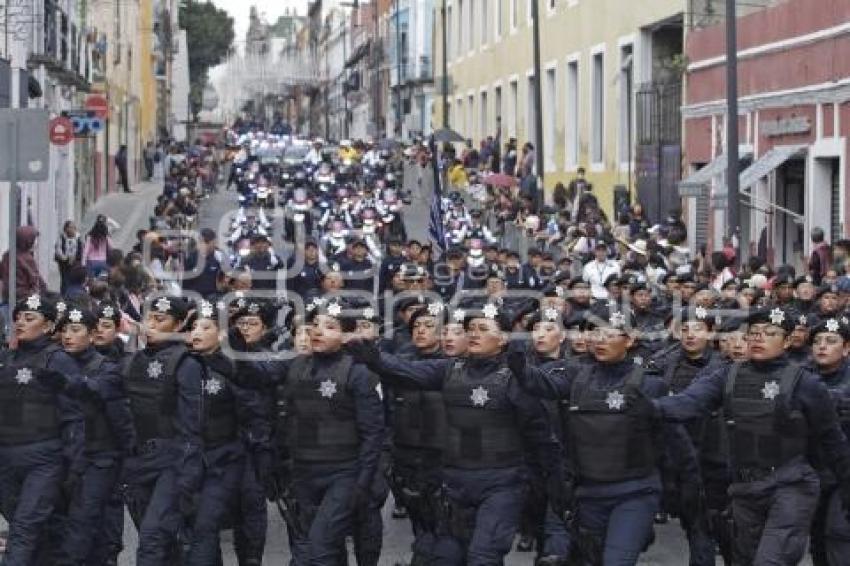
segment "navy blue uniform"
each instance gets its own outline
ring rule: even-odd
[[[842,507],[838,491],[838,483],[836,477],[819,457],[814,463],[820,477],[821,493],[812,528],[810,550],[814,566],[838,566],[844,563],[850,555],[850,524]],[[837,370],[829,373],[817,372],[822,381],[826,385],[833,400],[838,418],[845,436],[850,435],[850,362],[845,360]]]
[[[151,346],[134,354],[125,364],[124,383],[136,429],[137,443],[133,456],[127,458],[124,469],[127,505],[139,532],[139,546],[137,552],[137,565],[160,565],[174,560],[175,543],[184,531],[188,513],[196,499],[202,481],[201,392],[203,370],[198,361],[189,357],[181,344],[166,343]]]
[[[582,564],[634,564],[651,541],[654,517],[660,506],[662,468],[676,469],[693,474],[698,473],[695,453],[686,432],[679,426],[649,427],[646,418],[631,414],[630,389],[638,389],[649,398],[667,395],[667,386],[655,375],[648,375],[629,360],[618,363],[556,366],[548,371],[528,366],[520,379],[523,387],[541,397],[559,401],[562,426],[570,456],[570,466],[576,479],[574,541]]]
[[[338,565],[346,534],[352,533],[357,510],[371,501],[370,491],[379,461],[385,436],[383,409],[377,387],[378,380],[365,366],[353,363],[350,357],[341,353],[301,356],[290,362],[276,363],[256,363],[240,365],[240,374],[256,373],[248,380],[258,386],[261,379],[275,387],[276,412],[272,422],[272,444],[276,460],[271,471],[279,501],[289,511],[286,516],[294,565]],[[261,475],[268,476],[270,470],[261,470]]]
[[[527,476],[524,448],[528,446],[539,452],[539,460],[548,475],[558,475],[560,453],[551,424],[540,402],[523,391],[510,374],[503,355],[485,359],[408,361],[382,353],[377,369],[392,385],[396,383],[442,392],[447,417],[447,441],[443,456],[443,477],[445,498],[440,536],[434,548],[434,555],[438,564],[499,564],[510,550],[518,527]]]
[[[119,482],[116,483],[116,487],[108,501],[105,509],[102,525],[103,532],[99,539],[101,544],[105,547],[104,551],[107,555],[107,564],[117,563],[118,557],[123,549],[123,537],[125,514],[122,483],[119,476]],[[113,343],[105,346],[95,346],[96,351],[103,355],[110,361],[117,364],[121,369],[124,365],[124,360],[132,354],[125,351],[124,342],[120,339],[116,339]],[[119,467],[123,468],[124,460],[123,456]]]
[[[663,511],[679,518],[688,538],[691,566],[714,566],[716,543],[711,534],[720,542],[724,557],[732,558],[723,532],[718,530],[720,516],[727,506],[728,500],[725,494],[729,484],[726,457],[722,452],[723,423],[721,415],[715,413],[710,417],[689,422],[686,429],[699,454],[700,476],[675,474],[664,476]],[[689,357],[683,348],[679,347],[651,361],[660,368],[663,380],[674,394],[682,391],[690,385],[700,372],[711,371],[711,367],[723,363],[720,354],[709,348],[696,358]]]
[[[256,392],[236,386],[232,381],[235,366],[220,350],[210,355],[197,357],[204,366],[205,373],[202,388],[202,405],[203,423],[202,427],[204,474],[196,512],[191,532],[192,539],[185,563],[192,566],[216,566],[221,563],[219,533],[237,502],[246,460],[246,447],[250,449],[254,440],[262,438],[263,426],[259,423],[265,416],[264,404]]]
[[[783,356],[775,360],[722,366],[703,375],[680,394],[655,401],[665,419],[680,421],[702,418],[723,407],[729,428],[732,481],[729,491],[735,528],[734,563],[794,564],[802,560],[819,493],[819,479],[807,456],[811,449],[818,449],[826,465],[837,473],[842,482],[850,466],[850,448],[840,427],[827,389],[812,372],[800,368]]]
[[[81,352],[68,354],[75,363],[74,387],[85,417],[85,467],[67,513],[66,527],[61,549],[62,559],[69,564],[106,564],[115,557],[115,547],[106,523],[109,518],[107,512],[117,490],[124,452],[135,445],[135,431],[127,398],[124,394],[120,366],[97,352],[93,347]],[[123,506],[121,517],[123,522]]]
[[[21,342],[17,350],[3,352],[0,358],[0,410],[3,416],[0,420],[0,511],[10,526],[3,564],[28,566],[37,562],[37,553],[47,555],[45,537],[48,524],[60,502],[61,487],[67,474],[79,477],[86,466],[83,456],[83,416],[78,404],[63,392],[69,375],[75,370],[71,359],[45,336],[30,342]]]

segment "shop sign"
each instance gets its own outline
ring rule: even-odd
[[[811,130],[811,120],[807,117],[794,117],[790,118],[781,118],[774,120],[769,120],[760,122],[760,127],[762,135],[769,137],[774,137],[790,135],[808,134]]]

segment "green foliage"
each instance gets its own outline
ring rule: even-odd
[[[181,3],[179,18],[181,27],[187,31],[187,37],[190,81],[191,85],[190,98],[193,113],[197,114],[200,110],[203,90],[206,84],[208,70],[222,62],[230,50],[235,36],[233,20],[226,11],[218,8],[208,0],[203,2],[195,0],[185,0]]]

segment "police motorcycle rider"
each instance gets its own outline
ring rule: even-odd
[[[483,214],[481,210],[473,210],[469,215],[470,220],[467,230],[467,237],[473,239],[478,239],[490,244],[498,243],[498,239],[487,226],[483,224],[482,219]]]
[[[246,451],[250,453],[265,440],[264,418],[266,413],[264,404],[256,391],[243,389],[234,384],[235,363],[222,350],[221,344],[224,334],[220,322],[224,305],[215,305],[205,300],[195,304],[190,319],[189,345],[196,359],[203,365],[204,373],[202,388],[202,427],[204,473],[198,499],[198,508],[191,529],[191,542],[184,560],[185,564],[215,566],[221,562],[219,533],[225,526],[233,505],[237,502],[245,470]],[[241,562],[260,566],[261,554]]]
[[[547,474],[559,474],[560,449],[554,439],[552,428],[540,403],[518,387],[504,360],[511,320],[494,304],[489,303],[476,310],[454,309],[452,317],[464,323],[469,338],[466,358],[411,361],[385,353],[364,342],[353,342],[348,345],[354,355],[376,370],[388,386],[402,385],[441,392],[445,407],[447,428],[442,461],[443,496],[438,538],[432,552],[438,564],[499,564],[510,551],[518,527],[526,475],[524,446],[539,451],[539,459]]]
[[[135,444],[135,432],[128,402],[124,394],[120,364],[97,352],[93,345],[93,337],[98,321],[95,314],[84,306],[70,304],[56,325],[64,352],[74,361],[73,394],[77,398],[85,418],[85,467],[77,481],[76,490],[72,494],[64,525],[64,537],[61,544],[58,563],[63,565],[108,564],[117,557],[115,541],[111,539],[109,507],[116,493],[124,452]]]
[[[716,545],[711,536],[722,541],[723,537],[719,513],[715,505],[713,514],[707,507],[706,496],[716,484],[720,488],[715,491],[721,494],[728,486],[728,469],[725,456],[722,452],[723,421],[721,415],[715,414],[708,418],[689,422],[686,429],[698,453],[701,472],[699,476],[672,474],[664,475],[663,511],[679,518],[688,539],[691,566],[714,565]],[[674,334],[678,340],[678,346],[671,351],[667,350],[657,357],[649,360],[648,365],[659,372],[671,393],[679,393],[692,383],[700,373],[706,369],[723,363],[722,358],[712,347],[715,313],[701,306],[682,309],[672,322]]]
[[[66,390],[75,368],[74,362],[51,338],[56,316],[55,303],[46,297],[34,294],[20,300],[12,311],[15,348],[0,352],[0,401],[3,417],[0,421],[0,513],[9,525],[3,564],[27,566],[52,557],[53,543],[45,538],[64,493],[74,493],[86,466],[84,455],[84,417],[77,402],[70,397]]]
[[[198,492],[202,478],[201,393],[203,369],[200,363],[188,355],[181,334],[189,306],[182,298],[163,295],[152,300],[144,319],[145,347],[126,358],[123,369],[125,393],[129,401],[136,432],[136,443],[124,466],[125,497],[128,509],[139,533],[137,565],[160,565],[174,560],[178,542],[185,543],[185,527],[192,522],[196,509]]]
[[[835,472],[843,512],[850,508],[850,448],[842,431],[827,389],[813,373],[789,361],[785,353],[794,322],[784,308],[771,306],[753,309],[748,316],[749,361],[708,371],[681,393],[651,401],[662,418],[681,422],[705,416],[722,407],[729,437],[728,448],[732,484],[729,489],[734,536],[733,560],[735,564],[796,564],[802,559],[818,498],[819,480],[808,456],[817,449],[825,465]]]
[[[272,416],[271,465],[263,471],[268,498],[277,503],[283,517],[287,522],[294,566],[319,564],[336,565],[347,534],[352,531],[357,510],[370,502],[370,486],[377,468],[385,432],[382,406],[377,387],[377,377],[342,350],[346,335],[355,332],[356,326],[349,304],[338,298],[320,300],[308,315],[312,354],[278,362],[247,361],[239,363],[239,375],[251,382],[264,381],[273,387],[276,410]]]
[[[571,520],[571,549],[575,563],[585,566],[600,564],[635,564],[652,539],[654,517],[660,505],[662,487],[661,470],[668,467],[685,469],[697,474],[696,459],[689,439],[681,427],[671,426],[662,427],[653,422],[652,406],[646,407],[645,398],[667,395],[667,388],[660,378],[630,360],[629,350],[635,343],[634,321],[628,311],[620,311],[617,305],[598,304],[587,315],[588,337],[595,361],[584,364],[556,365],[548,371],[528,364],[525,354],[520,351],[509,356],[509,364],[524,389],[542,397],[559,401],[559,413],[568,456],[569,475],[561,490],[552,490],[552,505],[558,514]]]
[[[841,428],[846,436],[850,433],[850,361],[850,326],[845,318],[839,317],[819,321],[811,330],[812,356],[812,369],[827,388],[834,404]],[[842,508],[840,486],[837,478],[822,462],[818,461],[814,465],[820,477],[820,496],[811,530],[810,552],[814,566],[838,566],[845,563],[850,553],[850,524]]]

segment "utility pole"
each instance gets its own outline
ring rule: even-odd
[[[727,76],[727,159],[728,236],[734,237],[740,226],[739,181],[739,147],[738,122],[737,38],[736,0],[726,0],[726,54]]]
[[[372,75],[373,87],[373,116],[374,130],[373,134],[375,138],[381,137],[379,128],[381,112],[380,87],[380,70],[382,46],[381,34],[379,28],[378,1],[372,2],[373,18],[373,37],[371,46],[372,50],[373,76]]]
[[[448,79],[447,62],[448,58],[447,53],[447,17],[446,0],[442,0],[441,12],[442,46],[442,115],[443,113],[442,125],[444,129],[449,129],[448,90]]]
[[[401,60],[402,56],[401,49],[400,8],[400,4],[399,0],[395,0],[394,4],[395,8],[395,16],[396,62],[397,79],[396,90],[396,120],[395,135],[400,139],[402,131],[402,103],[401,88],[402,84],[401,69]]]
[[[535,97],[534,104],[536,109],[535,114],[535,143],[538,190],[542,198],[544,187],[544,146],[542,105],[542,89],[541,70],[539,0],[531,0],[532,9],[533,31],[533,61],[534,71]]]

